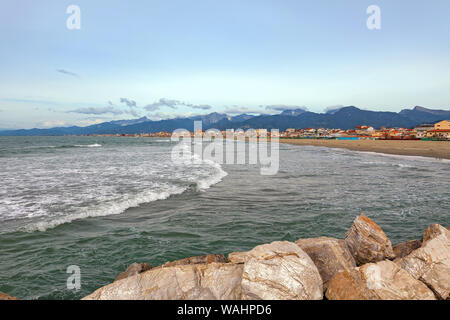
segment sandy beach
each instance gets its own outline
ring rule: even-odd
[[[410,140],[338,140],[312,139],[280,139],[280,143],[286,143],[300,145],[320,146],[322,147],[341,148],[358,151],[365,151],[399,155],[420,156],[446,159],[450,159],[450,141],[432,141]]]

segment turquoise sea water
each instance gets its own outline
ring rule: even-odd
[[[445,160],[387,155],[305,146],[282,145],[280,152],[280,171],[274,176],[262,176],[257,165],[219,165],[208,162],[196,165],[173,164],[170,160],[170,153],[174,144],[166,139],[142,138],[67,137],[0,137],[0,290],[24,299],[77,299],[110,282],[132,262],[147,262],[155,266],[170,260],[196,255],[247,250],[259,244],[279,240],[294,241],[300,237],[332,236],[342,238],[356,215],[363,212],[379,224],[394,243],[420,237],[426,226],[432,223],[450,226],[450,162]],[[68,265],[78,265],[81,271],[81,289],[75,292],[66,288]]]

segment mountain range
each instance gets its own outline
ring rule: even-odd
[[[220,130],[241,128],[245,130],[251,128],[279,129],[283,131],[289,128],[332,128],[351,129],[359,125],[367,125],[375,128],[386,127],[397,127],[412,128],[420,124],[437,122],[450,119],[450,110],[435,110],[417,106],[412,109],[405,109],[399,112],[388,112],[363,110],[352,106],[348,106],[322,113],[309,112],[303,109],[290,109],[274,115],[265,114],[259,115],[242,114],[235,116],[215,112],[199,116],[154,121],[144,117],[131,120],[118,120],[82,127],[77,126],[65,127],[58,127],[46,129],[27,129],[0,131],[1,136],[36,136],[108,134],[123,134],[152,133],[164,131],[169,132],[182,128],[193,132],[194,126],[194,121],[202,121],[203,129],[215,128]]]

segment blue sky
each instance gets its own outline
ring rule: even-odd
[[[146,116],[154,119],[213,112],[278,112],[276,106],[306,106],[310,111],[321,112],[330,106],[353,105],[364,109],[398,111],[418,105],[433,108],[450,109],[450,0],[415,1],[353,0],[338,1],[264,0],[191,1],[57,0],[16,0],[0,2],[0,36],[2,40],[0,55],[0,128],[22,128],[93,124],[97,122]],[[81,8],[81,30],[70,30],[66,28],[67,7],[73,4]],[[370,30],[366,27],[367,7],[374,4],[381,8],[381,30]]]

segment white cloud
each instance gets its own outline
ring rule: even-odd
[[[39,128],[43,128],[60,127],[67,126],[67,125],[66,121],[60,120],[43,120],[45,121],[40,121],[35,125]]]
[[[227,114],[242,114],[246,113],[255,114],[260,114],[262,113],[262,109],[244,107],[232,106],[233,107],[228,107],[223,111]]]
[[[79,75],[73,72],[68,71],[64,69],[57,69],[56,71],[63,74],[68,75],[75,77],[79,77]]]
[[[125,112],[111,106],[106,106],[108,107],[94,107],[80,108],[72,110],[67,111],[67,113],[91,114],[97,115],[104,114],[112,114],[117,115],[122,114]]]
[[[278,111],[293,110],[300,109],[306,111],[308,110],[307,107],[303,106],[299,106],[285,105],[279,104],[281,105],[271,105],[265,106],[265,109],[268,110]]]

